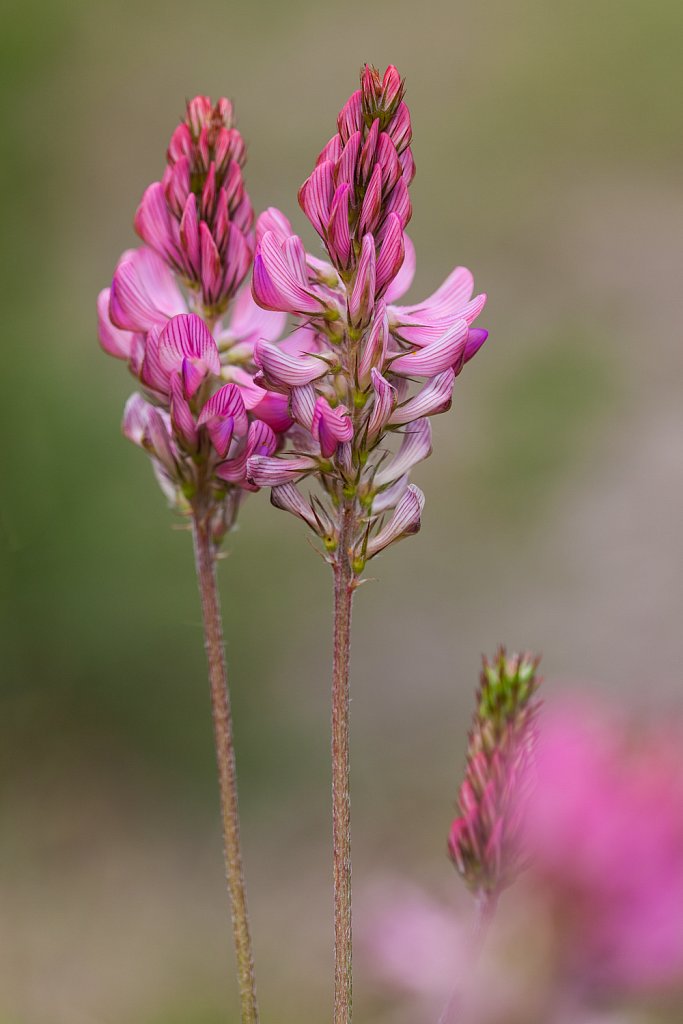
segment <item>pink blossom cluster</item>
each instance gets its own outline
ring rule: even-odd
[[[320,153],[315,168],[299,192],[300,206],[322,239],[328,261],[309,254],[284,215],[272,207],[258,218],[252,294],[262,308],[291,314],[300,326],[284,347],[260,339],[254,348],[258,384],[286,396],[293,421],[290,450],[272,455],[253,455],[248,461],[248,478],[259,486],[272,486],[272,503],[300,517],[322,538],[329,553],[337,550],[342,506],[351,510],[352,536],[345,539],[354,574],[390,543],[419,530],[424,497],[408,479],[412,468],[431,453],[430,417],[449,409],[455,378],[484,342],[488,332],[470,326],[484,307],[485,295],[474,297],[471,272],[458,266],[435,293],[417,305],[396,304],[413,281],[415,252],[404,231],[412,213],[408,188],[416,171],[411,150],[411,123],[400,75],[391,65],[382,77],[369,65],[361,73],[361,88],[350,97],[338,117],[337,131]],[[309,474],[318,477],[329,500],[306,500],[295,484]],[[397,450],[390,449],[391,435],[399,435]]]
[[[224,98],[214,106],[207,97],[197,96],[187,104],[187,115],[171,136],[164,176],[146,189],[135,218],[135,227],[146,245],[123,253],[116,267],[111,286],[98,296],[99,339],[106,352],[125,361],[144,391],[133,395],[125,408],[123,434],[150,453],[158,479],[171,501],[180,507],[198,500],[212,513],[216,541],[232,524],[242,494],[257,487],[246,479],[246,463],[251,454],[273,455],[292,422],[286,396],[254,383],[254,348],[257,341],[273,342],[284,328],[285,314],[263,310],[254,303],[248,283],[241,287],[251,267],[254,243],[252,207],[241,176],[246,147],[232,120],[232,105]]]

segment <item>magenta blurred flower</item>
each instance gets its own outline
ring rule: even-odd
[[[538,784],[526,816],[525,838],[533,864],[532,884],[542,891],[562,925],[561,945],[567,973],[581,977],[583,984],[619,989],[646,988],[683,983],[683,723],[636,728],[594,701],[566,699],[545,712],[538,751]]]

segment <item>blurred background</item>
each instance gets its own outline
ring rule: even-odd
[[[646,718],[681,711],[683,345],[681,341],[683,7],[679,1],[407,0],[266,3],[69,0],[5,0],[1,17],[3,378],[0,514],[0,751],[0,1021],[4,1024],[206,1024],[238,1019],[223,879],[209,706],[190,538],[175,527],[144,456],[119,436],[120,410],[134,382],[96,343],[95,299],[123,249],[135,243],[131,217],[146,185],[161,176],[167,142],[188,98],[198,92],[232,97],[250,151],[246,179],[256,210],[276,204],[314,246],[295,198],[365,62],[396,64],[407,80],[417,166],[410,231],[419,256],[413,301],[432,292],[457,263],[468,265],[490,300],[483,320],[491,339],[457,383],[453,410],[435,421],[435,455],[413,475],[428,497],[421,534],[373,563],[378,580],[363,587],[356,602],[353,662],[354,883],[361,930],[378,887],[406,880],[457,908],[469,900],[444,853],[481,652],[501,643],[543,651],[548,693],[578,681]],[[331,1000],[328,725],[331,584],[298,522],[273,510],[263,493],[248,500],[220,571],[235,713],[245,850],[263,1016],[280,1024],[325,1019]],[[358,954],[355,999],[359,1021],[424,1020],[376,977],[372,963]],[[662,1007],[638,1010],[638,1021],[682,1019]]]

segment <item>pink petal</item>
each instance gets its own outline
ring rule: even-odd
[[[267,231],[271,231],[280,242],[284,242],[289,237],[293,234],[291,224],[283,213],[275,207],[268,207],[258,218],[256,224],[256,235],[257,243],[260,243],[263,236]]]
[[[180,240],[188,270],[190,270],[193,279],[199,279],[201,261],[200,252],[199,224],[197,214],[196,197],[191,192],[187,197],[180,223]]]
[[[345,406],[339,405],[333,409],[325,398],[319,397],[316,402],[314,410],[311,431],[314,438],[319,441],[324,458],[330,458],[335,452],[339,443],[350,441],[353,436],[353,423]]]
[[[348,300],[349,315],[353,326],[360,328],[365,327],[370,321],[374,307],[376,280],[376,258],[374,237],[370,234],[366,234],[362,239],[361,252],[353,288]]]
[[[382,202],[382,168],[377,164],[374,168],[362,203],[356,237],[360,237],[367,232],[373,233],[378,225]]]
[[[376,515],[396,505],[409,485],[409,475],[406,473],[391,484],[378,492],[374,497],[372,503],[372,514]]]
[[[134,221],[135,229],[141,238],[156,252],[175,266],[180,268],[181,261],[176,238],[177,226],[168,209],[163,187],[161,182],[155,182],[146,189],[136,213]]]
[[[404,258],[403,230],[397,214],[391,214],[387,217],[386,230],[377,261],[376,284],[378,297],[383,295],[384,291],[399,272]]]
[[[385,295],[385,301],[387,304],[392,303],[403,296],[408,290],[413,282],[416,266],[416,257],[414,245],[408,236],[404,235],[404,240],[405,254],[403,263],[399,271],[387,289]]]
[[[433,415],[447,411],[451,405],[453,388],[456,374],[452,367],[432,378],[417,395],[395,409],[389,420],[390,425],[399,425],[408,423],[417,419]]]
[[[331,257],[336,266],[344,269],[349,266],[351,254],[351,241],[349,227],[349,200],[352,187],[348,184],[342,184],[337,188],[332,201],[327,229],[327,246]]]
[[[180,379],[176,374],[171,381],[171,404],[170,408],[171,422],[176,435],[184,442],[185,446],[192,450],[196,449],[198,437],[197,424],[186,400]]]
[[[374,485],[379,488],[392,483],[411,469],[414,465],[428,457],[431,453],[431,428],[428,419],[421,419],[410,424],[405,430],[400,448],[396,455],[379,469],[374,478]]]
[[[386,358],[389,336],[388,320],[384,304],[380,302],[376,305],[373,323],[364,343],[358,370],[360,382],[364,384],[369,379],[371,368],[376,367],[382,370]]]
[[[198,418],[198,425],[208,424],[215,419],[230,418],[234,423],[235,431],[238,436],[246,435],[248,428],[247,414],[241,390],[236,383],[228,383],[215,392],[205,403]]]
[[[420,489],[414,485],[409,485],[399,502],[390,520],[376,536],[370,540],[367,546],[367,557],[371,558],[393,543],[407,536],[417,533],[420,529],[422,512],[424,507],[424,496]]]
[[[253,456],[248,460],[247,469],[247,479],[257,486],[276,486],[296,481],[308,473],[316,469],[317,463],[315,459],[305,456],[281,457]]]
[[[101,346],[108,354],[120,359],[129,359],[131,352],[135,335],[133,332],[122,330],[114,326],[109,318],[110,289],[106,288],[100,292],[97,299],[98,335]]]
[[[280,311],[307,313],[321,313],[322,304],[309,289],[305,289],[296,279],[283,254],[283,247],[273,232],[267,231],[263,236],[255,254],[252,289],[255,301],[264,308]]]
[[[284,329],[286,322],[286,314],[263,309],[254,302],[250,287],[245,285],[238,293],[231,307],[231,313],[229,323],[229,333],[237,341],[252,345],[256,340],[263,339],[272,341],[279,337]]]
[[[356,175],[356,165],[360,151],[362,142],[362,136],[360,131],[356,131],[349,138],[344,146],[334,169],[335,173],[335,179],[336,185],[347,184],[353,187],[355,183]]]
[[[299,191],[299,202],[303,211],[321,237],[326,238],[331,205],[334,188],[333,174],[334,166],[330,161],[324,161],[316,167]]]
[[[140,332],[145,332],[155,325],[165,323],[168,318],[186,311],[187,307],[171,273],[161,258],[151,250],[143,247],[136,250],[130,250],[123,254],[115,271],[110,294],[110,317],[114,325],[125,330]]]
[[[396,402],[396,390],[374,367],[371,371],[372,386],[375,393],[374,403],[367,427],[368,438],[373,439],[382,431],[388,422]]]
[[[264,341],[258,341],[254,348],[254,360],[257,366],[262,369],[267,378],[275,384],[294,386],[305,385],[327,373],[327,365],[323,360],[309,356],[299,356],[289,355],[280,348]]]
[[[393,360],[391,366],[391,371],[400,375],[432,377],[457,364],[460,360],[465,349],[468,333],[468,326],[466,320],[457,320],[448,332],[441,337],[416,352],[401,356]]]
[[[312,426],[316,400],[317,398],[315,390],[311,384],[307,384],[303,386],[293,387],[290,393],[290,406],[292,415],[295,421],[310,431]]]
[[[264,397],[253,408],[253,414],[260,420],[266,423],[275,433],[283,433],[289,429],[293,422],[292,418],[289,413],[289,404],[287,396],[276,392],[266,391]]]
[[[315,514],[309,503],[305,500],[293,483],[285,483],[272,488],[270,499],[274,507],[287,511],[306,522],[316,533],[321,533]]]

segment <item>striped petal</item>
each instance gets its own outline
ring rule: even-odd
[[[428,419],[420,419],[409,425],[405,430],[400,448],[394,457],[386,464],[379,469],[374,478],[374,486],[380,488],[393,482],[410,471],[412,467],[429,456],[431,452],[431,428]]]
[[[458,320],[453,325],[450,330],[429,344],[415,352],[395,358],[391,365],[391,372],[399,375],[432,377],[459,363],[464,352],[467,341],[468,331],[468,323],[464,320]]]

